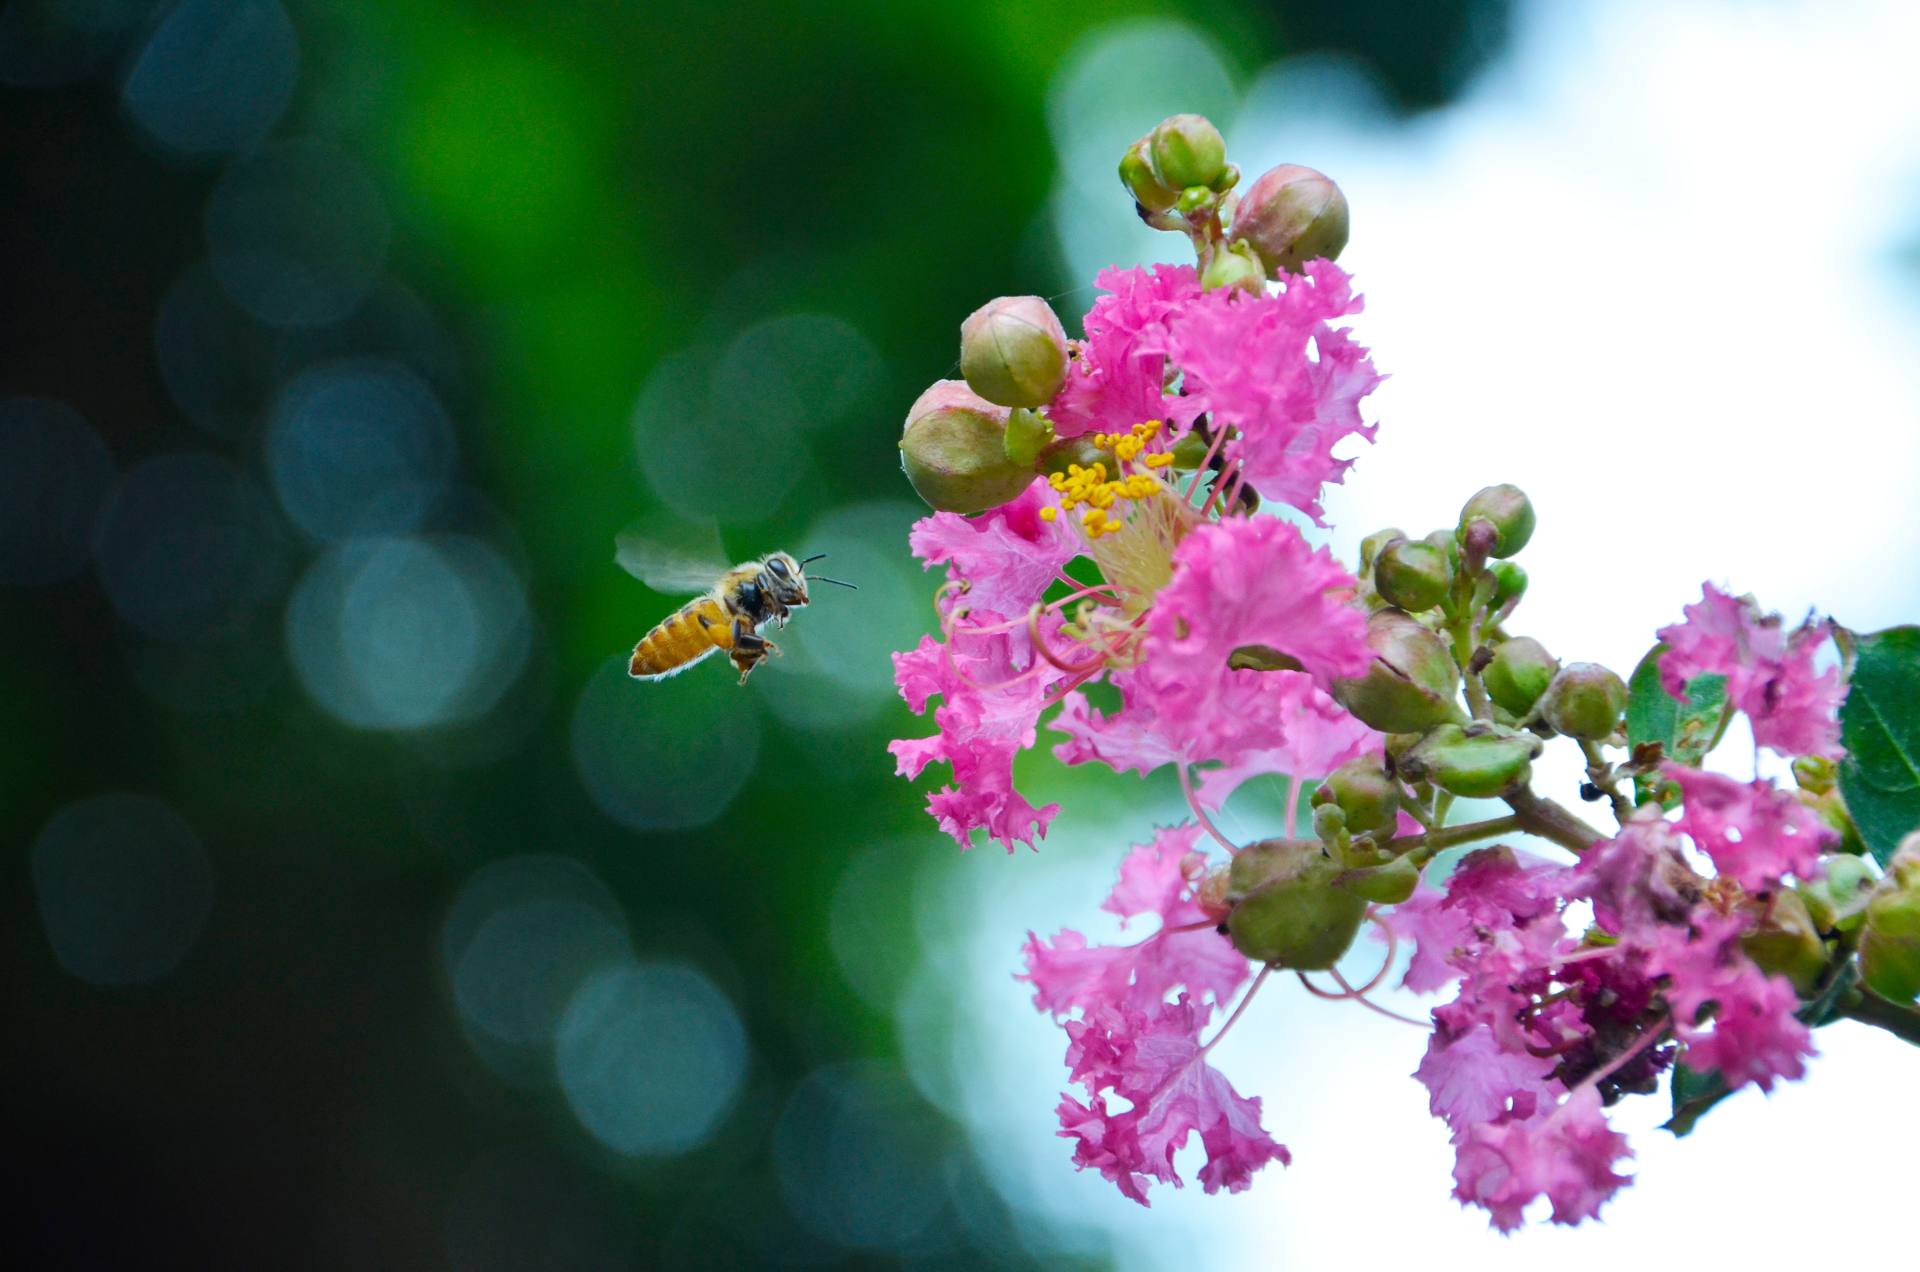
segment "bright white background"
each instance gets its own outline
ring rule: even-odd
[[[1137,227],[1111,174],[1122,147],[1167,112],[1201,108],[1221,123],[1248,178],[1282,160],[1317,166],[1339,180],[1353,205],[1353,242],[1343,258],[1369,299],[1361,327],[1389,381],[1373,400],[1380,438],[1327,503],[1339,554],[1389,522],[1417,534],[1446,524],[1479,485],[1514,480],[1534,496],[1541,527],[1522,558],[1535,581],[1518,625],[1565,658],[1602,660],[1626,671],[1708,577],[1797,618],[1815,607],[1866,631],[1920,616],[1920,292],[1914,260],[1920,236],[1920,3],[1558,0],[1518,6],[1513,43],[1452,108],[1395,123],[1361,74],[1331,61],[1281,63],[1246,82],[1195,32],[1166,23],[1116,25],[1084,41],[1057,73],[1051,123],[1065,173],[1047,226],[1078,287],[1103,263],[1177,258],[1184,244]],[[1808,1083],[1723,1104],[1684,1142],[1659,1131],[1665,1096],[1628,1102],[1614,1116],[1636,1146],[1639,1181],[1580,1230],[1538,1225],[1504,1240],[1451,1200],[1447,1139],[1411,1078],[1423,1037],[1351,1005],[1317,1002],[1278,977],[1216,1055],[1239,1090],[1264,1098],[1267,1125],[1296,1155],[1236,1198],[1159,1187],[1143,1212],[1095,1176],[1075,1176],[1052,1124],[1065,1039],[1010,978],[1027,929],[1112,936],[1095,911],[1125,845],[1180,811],[1144,786],[1137,806],[1066,809],[1039,855],[980,851],[929,867],[918,906],[929,959],[897,1009],[918,1084],[975,1132],[977,1150],[1011,1205],[1098,1230],[1131,1266],[1324,1266],[1343,1255],[1376,1267],[1403,1256],[1426,1268],[1617,1267],[1660,1254],[1710,1253],[1724,1265],[1789,1267],[1846,1249],[1883,1260],[1910,1246],[1920,1055],[1862,1026],[1827,1028]],[[1081,289],[1057,302],[1073,315],[1091,298]]]

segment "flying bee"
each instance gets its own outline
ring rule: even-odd
[[[800,560],[783,551],[729,568],[700,565],[658,545],[622,537],[617,561],[655,591],[707,590],[663,619],[636,644],[629,665],[630,676],[643,680],[658,680],[673,676],[719,650],[727,653],[744,684],[751,673],[769,654],[779,654],[779,647],[761,633],[770,621],[783,629],[793,610],[809,604],[805,566],[826,556],[823,552]],[[854,589],[853,584],[815,574],[814,579]]]

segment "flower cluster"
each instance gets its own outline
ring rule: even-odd
[[[990,301],[962,327],[963,384],[936,385],[911,411],[901,443],[906,474],[936,510],[913,529],[914,554],[946,574],[934,600],[941,633],[894,657],[900,693],[936,732],[892,744],[903,777],[944,762],[952,775],[928,809],[963,849],[978,831],[1009,849],[1042,839],[1060,806],[1035,807],[1014,788],[1013,761],[1050,727],[1056,759],[1143,775],[1171,769],[1192,814],[1127,852],[1104,911],[1153,930],[1121,944],[1096,944],[1073,928],[1027,939],[1022,977],[1065,1032],[1068,1083],[1056,1113],[1074,1159],[1144,1205],[1152,1182],[1182,1184],[1175,1155],[1197,1135],[1204,1189],[1238,1191],[1287,1151],[1262,1126],[1262,1108],[1208,1062],[1213,1045],[1278,969],[1320,997],[1366,1004],[1405,948],[1404,989],[1452,996],[1432,1011],[1415,1075],[1453,1140],[1455,1195],[1511,1230],[1538,1200],[1557,1223],[1586,1220],[1625,1182],[1629,1145],[1606,1121],[1612,1104],[1671,1084],[1678,1125],[1727,1092],[1802,1077],[1816,1027],[1860,999],[1858,949],[1882,950],[1870,990],[1902,985],[1920,950],[1920,869],[1876,877],[1834,781],[1846,671],[1827,625],[1794,628],[1713,587],[1659,636],[1651,671],[1628,682],[1599,663],[1563,663],[1511,627],[1528,582],[1513,558],[1532,536],[1534,509],[1515,486],[1490,486],[1467,501],[1456,524],[1418,539],[1390,529],[1368,537],[1352,572],[1275,509],[1323,524],[1322,494],[1376,435],[1361,406],[1382,377],[1344,322],[1361,304],[1335,257],[1346,239],[1346,202],[1321,174],[1286,165],[1236,195],[1238,176],[1206,120],[1176,115],[1127,151],[1120,174],[1143,219],[1191,239],[1198,265],[1106,270],[1076,341],[1036,296]],[[1250,776],[1285,776],[1294,795],[1273,838],[1240,844],[1221,833],[1212,816]],[[1531,789],[1533,760],[1554,743],[1576,747],[1587,771],[1582,797],[1612,812],[1611,833]],[[1735,714],[1745,714],[1758,746],[1794,761],[1795,787],[1702,768]],[[1352,986],[1338,964],[1369,923],[1387,940],[1388,960],[1373,981]],[[1462,798],[1504,800],[1507,815],[1462,823],[1451,815]],[[1555,859],[1489,842],[1524,833]],[[1311,826],[1294,824],[1311,786]]]

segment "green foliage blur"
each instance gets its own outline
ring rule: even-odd
[[[663,363],[781,314],[831,314],[860,332],[877,356],[853,413],[814,402],[827,422],[802,452],[740,455],[740,465],[801,470],[774,498],[716,498],[707,509],[735,558],[807,545],[806,530],[835,509],[908,498],[893,445],[906,404],[955,364],[958,320],[993,293],[1067,292],[1044,213],[1056,174],[1045,114],[1050,75],[1088,29],[1134,15],[1176,16],[1209,35],[1244,75],[1285,52],[1320,46],[1370,59],[1410,108],[1440,101],[1501,28],[1502,5],[1435,4],[1402,25],[1397,4],[737,4],[600,0],[509,7],[465,0],[316,0],[287,6],[300,42],[298,85],[273,137],[321,136],[359,159],[383,196],[393,230],[383,269],[436,314],[461,370],[443,396],[480,514],[524,580],[534,629],[528,661],[479,723],[409,730],[353,728],[314,703],[282,651],[285,592],[313,552],[287,531],[279,598],[196,676],[245,692],[207,697],[182,673],[157,695],[140,644],[92,574],[0,590],[0,844],[5,844],[5,1122],[17,1176],[6,1245],[33,1266],[468,1267],[1102,1264],[1083,1233],[1017,1232],[996,1246],[965,1223],[921,1253],[838,1247],[796,1224],[769,1153],[794,1084],[821,1065],[896,1055],[892,1018],[849,978],[896,989],[916,956],[909,886],[923,859],[954,854],[921,810],[925,792],[893,778],[886,740],[925,731],[898,702],[845,728],[803,728],[765,711],[751,778],[714,819],[682,830],[636,831],[602,814],[577,777],[569,730],[583,687],[673,605],[614,567],[614,534],[660,508],[636,447],[635,399]],[[152,456],[210,450],[258,478],[275,363],[237,434],[211,440],[184,419],[156,363],[155,317],[176,279],[208,251],[201,218],[224,161],[169,153],[130,127],[117,85],[168,5],[12,5],[0,33],[84,9],[103,42],[77,72],[1,84],[0,392],[66,402],[99,432],[121,472]],[[586,864],[616,896],[638,956],[690,962],[730,996],[749,1041],[745,1080],[711,1137],[682,1155],[622,1157],[581,1132],[549,1074],[487,1064],[464,1033],[440,944],[461,884],[489,862],[550,853]],[[203,840],[215,880],[206,925],[177,969],[146,984],[93,986],[64,970],[44,932],[28,850],[63,806],[115,790],[163,799]],[[859,934],[863,973],[829,944],[829,914],[849,860],[889,844],[901,867]],[[914,1115],[954,1160],[967,1160],[962,1130],[924,1108]],[[796,619],[796,642],[824,608],[861,603],[836,593]],[[773,692],[786,669],[775,660],[740,695]],[[735,693],[722,664],[688,673]],[[641,714],[653,686],[620,683]]]

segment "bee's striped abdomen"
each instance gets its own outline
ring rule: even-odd
[[[635,648],[630,663],[630,676],[646,679],[663,678],[694,664],[717,649],[728,649],[733,645],[731,619],[715,597],[705,596],[690,602],[666,618],[644,637]]]

